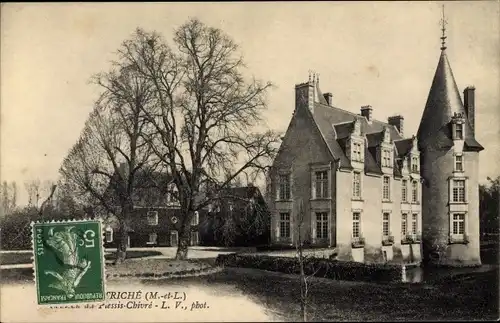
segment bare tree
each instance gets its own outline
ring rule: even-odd
[[[139,172],[145,169],[151,155],[149,146],[144,141],[141,135],[147,126],[147,121],[143,116],[142,111],[147,110],[147,106],[153,102],[149,84],[129,70],[114,65],[110,72],[97,75],[92,80],[104,90],[87,122],[79,140],[73,147],[64,161],[60,171],[67,186],[77,193],[78,198],[85,200],[88,205],[98,204],[105,212],[116,216],[120,223],[120,232],[117,251],[116,264],[125,261],[128,236],[128,229],[131,216],[134,206],[134,194],[139,176]]]
[[[38,208],[38,205],[41,192],[41,184],[39,179],[35,179],[33,180],[29,180],[24,183],[26,191],[27,191],[28,195],[28,206],[34,207]]]
[[[187,259],[190,223],[195,212],[211,202],[199,192],[204,183],[219,191],[223,191],[233,179],[245,172],[264,170],[277,149],[278,135],[270,131],[256,131],[256,125],[262,121],[262,112],[266,107],[265,96],[271,85],[254,81],[246,81],[240,71],[244,66],[242,59],[236,56],[238,46],[219,29],[207,27],[195,18],[176,29],[174,36],[175,51],[155,32],[151,33],[138,29],[132,38],[124,42],[119,51],[121,67],[129,69],[150,85],[156,103],[142,107],[151,128],[142,134],[163,168],[173,176],[181,206],[181,217],[179,223],[179,241],[176,259]]]

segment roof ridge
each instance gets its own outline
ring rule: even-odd
[[[363,118],[368,122],[370,121],[366,118],[366,117],[348,110],[343,109],[336,106],[334,106],[326,105],[320,102],[314,102],[328,108],[335,109],[342,111],[342,112],[346,112],[356,117]],[[385,125],[391,126],[395,128],[395,126],[391,125],[387,122],[382,121],[377,119],[372,119],[371,122],[375,121],[381,123]],[[348,122],[353,122],[351,121],[350,121]]]

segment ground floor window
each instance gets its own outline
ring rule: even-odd
[[[280,213],[279,231],[280,237],[285,238],[289,238],[290,236],[290,213]]]
[[[190,242],[191,246],[197,246],[198,244],[199,237],[199,233],[196,231],[192,231],[191,234],[190,238]]]
[[[384,213],[383,214],[383,218],[382,229],[384,238],[388,237],[390,234],[390,214],[386,212]]]
[[[157,233],[153,233],[155,232],[149,234],[148,244],[157,244]]]
[[[113,229],[111,227],[107,227],[105,231],[105,240],[108,244],[109,243],[113,242]]]
[[[411,229],[412,235],[417,235],[418,227],[418,214],[414,213],[413,215],[412,213],[412,225]]]
[[[353,226],[352,228],[353,230],[352,235],[353,233],[353,238],[357,238],[361,237],[360,218],[360,213],[358,212],[354,212],[353,215]]]
[[[316,215],[316,237],[319,239],[327,239],[328,237],[328,213],[326,212],[317,212]]]
[[[178,243],[178,232],[174,230],[170,232],[170,246],[173,247],[177,247]]]
[[[452,234],[455,235],[464,235],[465,233],[465,214],[461,213],[455,213],[454,215],[453,213],[452,224]]]
[[[407,214],[405,213],[403,213],[401,219],[401,232],[403,239],[407,234]]]

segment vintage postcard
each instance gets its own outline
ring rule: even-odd
[[[0,167],[0,322],[121,322],[428,321],[499,320],[499,306],[500,90],[500,1],[243,2],[192,3],[3,3],[0,8],[0,98],[1,116]]]

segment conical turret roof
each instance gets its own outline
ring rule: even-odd
[[[465,109],[448,60],[446,52],[446,48],[442,48],[441,54],[439,60],[419,127],[417,134],[419,145],[421,148],[429,143],[429,139],[440,146],[452,146],[450,121],[455,113],[465,115],[465,144],[471,147],[482,148],[480,144],[474,139],[474,135],[466,114]]]

